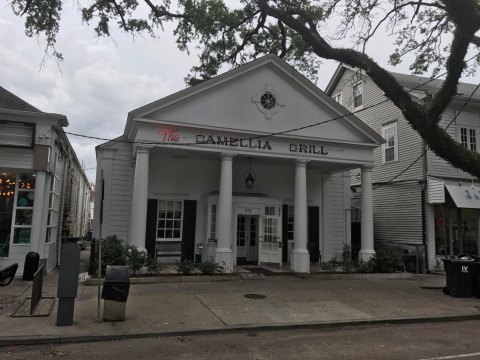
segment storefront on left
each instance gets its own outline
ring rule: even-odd
[[[67,118],[63,115],[42,112],[0,87],[0,162],[0,268],[16,263],[20,265],[18,273],[22,273],[26,255],[30,252],[38,253],[40,261],[45,264],[47,271],[51,271],[58,263],[60,243],[62,236],[71,234],[69,227],[73,225],[63,219],[71,218],[69,208],[73,206],[81,209],[83,201],[88,212],[88,181],[80,166],[76,172],[72,170],[72,163],[78,161],[66,136],[60,129],[68,125]],[[70,202],[73,189],[78,202],[76,206]],[[74,225],[79,227],[77,234],[82,231],[82,226]],[[79,212],[79,220],[84,219]],[[88,224],[88,215],[84,221]],[[82,186],[84,182],[87,186]]]

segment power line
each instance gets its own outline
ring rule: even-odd
[[[409,165],[402,171],[386,182],[378,185],[372,189],[375,190],[382,186],[387,185],[394,181],[397,178],[407,171],[417,162],[430,150],[429,146],[427,146],[425,150]],[[457,113],[449,123],[446,127],[445,130],[447,130],[450,126],[457,118],[460,114],[465,108],[466,106],[480,86],[480,82],[475,88],[473,91],[463,104],[459,111]]]
[[[287,130],[276,132],[272,132],[264,135],[260,135],[239,139],[239,141],[243,140],[248,141],[272,137],[310,128],[341,119],[347,118],[347,117],[373,108],[391,100],[388,98],[375,104],[363,108],[354,113],[349,111],[345,114],[323,121]],[[190,143],[177,143],[155,142],[149,142],[135,141],[112,139],[91,136],[75,133],[63,131],[66,134],[74,136],[110,142],[144,145],[163,145],[180,146],[203,145],[203,143],[196,142]],[[444,72],[426,81],[406,91],[408,92],[413,91],[439,78],[448,72]],[[474,56],[465,61],[469,62],[477,57]]]

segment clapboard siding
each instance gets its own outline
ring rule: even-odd
[[[445,201],[445,195],[444,186],[445,184],[443,180],[435,179],[430,177],[427,179],[427,183],[428,195],[427,202],[430,204],[437,204],[444,203]]]
[[[355,112],[358,117],[380,135],[382,135],[382,126],[391,122],[397,122],[398,152],[398,161],[382,164],[382,147],[376,148],[374,152],[374,166],[372,175],[374,184],[373,198],[374,204],[374,230],[375,242],[404,243],[422,243],[422,213],[421,186],[418,181],[424,178],[424,163],[423,159],[416,161],[424,151],[422,139],[411,127],[400,111],[391,101],[387,100],[383,93],[371,79],[363,76],[364,90],[364,106],[369,109]],[[346,70],[332,94],[342,91],[344,105],[348,110],[352,110],[352,101],[353,87],[359,75],[351,70]],[[358,171],[352,171],[351,184],[357,184],[361,183],[357,177]],[[380,184],[391,181],[393,177],[401,173],[392,183],[377,187]],[[408,170],[403,173],[402,172],[413,164]],[[448,121],[447,115],[443,121]]]
[[[421,185],[415,182],[407,182],[403,183],[396,183],[385,185],[374,190],[373,194],[374,208],[374,234],[376,243],[386,242],[393,243],[409,243],[422,244],[422,238],[421,189]]]
[[[33,167],[34,152],[30,149],[18,149],[8,148],[2,147],[4,148],[0,148],[0,163],[3,169],[7,169],[11,168],[18,169],[32,169]]]
[[[413,130],[403,116],[401,112],[391,101],[387,101],[383,93],[371,79],[364,76],[362,78],[364,86],[364,107],[369,109],[355,112],[355,115],[380,135],[382,135],[382,126],[391,122],[397,121],[398,147],[398,161],[382,164],[382,147],[379,147],[374,150],[374,162],[375,166],[372,174],[374,182],[383,182],[388,181],[395,175],[400,173],[418,158],[423,151],[423,143],[420,136]],[[343,104],[348,110],[353,111],[352,106],[353,86],[358,78],[358,74],[351,70],[346,70],[332,94],[336,94],[342,91]],[[400,181],[420,178],[423,173],[423,161],[417,161],[414,165],[396,179]]]
[[[439,157],[430,150],[428,153],[428,158],[429,174],[433,176],[460,178],[470,178],[471,175],[454,167],[445,160]],[[454,119],[457,113],[455,109],[449,108],[442,115],[440,126],[444,128],[450,136],[458,141],[458,129],[462,124],[461,117]],[[473,126],[468,121],[464,121],[466,126]],[[480,125],[477,123],[476,128]],[[478,132],[477,137],[480,135]]]
[[[348,173],[338,173],[327,177],[324,182],[324,223],[325,231],[322,257],[322,261],[327,261],[334,257],[341,257],[344,244],[346,243],[345,224],[345,205],[350,203],[345,201],[345,196],[348,196],[348,192],[344,192],[345,182],[349,181]]]
[[[108,233],[116,235],[123,240],[127,240],[130,220],[132,197],[132,189],[134,170],[132,159],[132,148],[130,144],[120,143],[115,144],[116,150],[113,154],[112,166],[110,200],[108,211]]]

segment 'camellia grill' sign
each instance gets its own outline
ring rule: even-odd
[[[263,138],[255,137],[249,138],[241,138],[232,136],[228,136],[204,134],[194,134],[195,141],[194,144],[219,146],[224,147],[235,147],[239,148],[263,150],[270,151],[277,150],[277,146],[283,147],[287,145],[276,142],[272,142]],[[283,151],[293,153],[297,153],[321,155],[328,155],[328,151],[324,147],[320,145],[296,143],[290,143]],[[181,145],[183,144],[179,141],[182,137],[180,133],[177,129],[171,127],[159,130],[158,132],[163,142]],[[191,145],[193,144],[188,142],[183,145]],[[183,136],[185,139],[190,137]]]

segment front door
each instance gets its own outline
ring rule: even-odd
[[[237,263],[239,264],[249,262],[256,262],[258,258],[258,216],[244,215],[239,215],[237,219]]]

